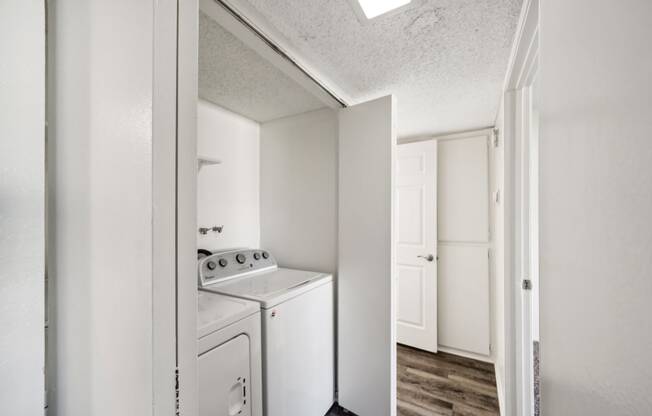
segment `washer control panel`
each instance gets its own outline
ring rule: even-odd
[[[219,252],[203,258],[199,260],[198,270],[200,287],[202,287],[221,281],[242,276],[248,274],[259,271],[277,268],[277,263],[273,256],[267,251],[259,249],[238,249]]]

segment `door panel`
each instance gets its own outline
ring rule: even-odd
[[[439,312],[439,344],[443,347],[449,347],[464,351],[485,355],[489,355],[490,324],[489,303],[488,248],[483,246],[444,245],[439,245],[439,291],[440,295],[438,300]]]
[[[398,186],[396,191],[397,199],[396,207],[402,207],[403,209],[397,209],[397,213],[398,219],[397,224],[398,244],[423,247],[425,242],[424,218],[425,214],[426,191],[425,186],[419,185],[415,186]]]
[[[391,95],[383,98],[342,109],[339,114],[339,213],[338,298],[338,390],[339,404],[360,416],[396,415],[396,350],[393,273],[393,173],[395,138],[393,122],[394,103]]]
[[[397,267],[398,295],[398,306],[397,321],[399,325],[404,325],[422,330],[425,326],[425,298],[424,294],[425,282],[425,275],[423,267],[417,267],[399,264]],[[398,336],[398,342],[403,341]]]
[[[435,260],[437,248],[437,143],[433,140],[399,145],[397,150],[396,223],[397,240],[396,244],[397,264],[396,268],[398,293],[397,326],[397,341],[401,343],[432,352],[437,352],[437,268]]]
[[[438,207],[439,241],[454,242],[488,242],[489,234],[488,179],[488,151],[487,135],[470,138],[440,141],[438,147],[439,157],[438,178],[439,194],[446,197],[439,198]]]

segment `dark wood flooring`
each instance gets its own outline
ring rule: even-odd
[[[400,345],[397,350],[398,376],[397,386],[398,392],[398,416],[499,416],[499,411],[494,368],[492,364],[440,352],[435,354]]]
[[[492,364],[486,363],[441,352],[434,354],[398,344],[397,353],[397,394],[398,416],[499,416],[499,410],[494,369]],[[351,415],[335,407],[327,416],[342,415]]]

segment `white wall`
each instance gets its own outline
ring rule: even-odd
[[[53,415],[150,415],[153,407],[152,274],[153,170],[153,89],[162,87],[153,77],[154,15],[158,6],[151,1],[136,2],[124,0],[110,2],[63,0],[51,4],[54,15],[51,37],[55,55],[52,81],[53,109],[49,134],[54,141],[51,150],[55,202],[50,217],[55,227],[52,262],[49,270],[55,282],[52,295],[56,305],[52,319],[56,336],[53,355],[54,388],[51,392],[50,409]]]
[[[208,227],[222,224],[224,228],[221,234],[210,232],[204,236],[198,234],[197,247],[214,250],[242,247],[260,247],[260,185],[259,157],[260,127],[258,123],[224,109],[204,100],[199,100],[198,104],[197,125],[198,155],[216,158],[222,161],[221,165],[206,166],[198,173],[197,206],[199,227]]]
[[[631,0],[616,2],[605,0],[549,0],[541,2],[540,86],[541,134],[540,144],[541,200],[540,254],[542,415],[652,415],[652,232],[652,51],[650,47],[652,4],[649,0]]]
[[[43,1],[8,0],[0,2],[0,81],[0,329],[0,393],[1,413],[9,415],[43,415],[44,379],[43,375],[44,355],[44,216],[44,195],[45,55],[45,21]]]
[[[329,272],[335,272],[337,267],[337,154],[338,128],[337,113],[329,108],[261,124],[261,246],[271,251],[282,266]]]

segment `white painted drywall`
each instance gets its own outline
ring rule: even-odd
[[[343,109],[339,113],[339,153],[338,272],[338,395],[340,405],[361,416],[396,415],[396,350],[394,272],[395,257],[394,226],[394,168],[396,147],[395,114],[395,102],[393,96],[388,96]]]
[[[177,39],[178,44],[177,55],[177,169],[176,173],[177,185],[177,259],[177,363],[179,374],[179,392],[178,397],[179,413],[186,416],[195,416],[199,414],[198,403],[198,374],[196,330],[197,320],[197,218],[197,111],[198,83],[198,21],[197,16],[198,0],[186,0],[178,2]]]
[[[0,80],[0,143],[0,329],[0,401],[3,415],[43,415],[44,399],[44,300],[45,190],[44,165],[45,139],[44,134],[45,116],[45,12],[43,2],[35,1],[9,0],[0,3]]]
[[[260,127],[258,123],[203,100],[199,100],[197,111],[197,155],[219,159],[222,163],[218,165],[204,166],[198,174],[197,193],[197,214],[199,227],[209,227],[222,224],[224,228],[221,234],[210,232],[206,235],[197,234],[197,244],[199,248],[214,250],[242,247],[258,248],[260,244],[260,210],[259,191],[260,187],[259,158]]]
[[[153,87],[159,81],[153,79],[154,3],[119,0],[110,2],[62,0],[53,4],[54,22],[51,32],[55,56],[51,89],[53,102],[51,133],[55,200],[51,217],[55,230],[51,271],[55,282],[53,295],[56,307],[52,318],[56,335],[53,356],[54,385],[50,397],[50,413],[58,416],[105,415],[151,415],[153,406],[152,321],[152,222],[153,218],[152,189],[152,147]]]
[[[337,266],[337,150],[338,130],[337,113],[329,108],[268,122],[261,125],[261,246],[271,251],[283,266],[335,273]]]
[[[651,24],[652,4],[649,0],[608,1],[604,0],[549,0],[541,2],[540,85],[541,134],[540,139],[540,256],[542,415],[652,415],[652,254],[652,76]]]

